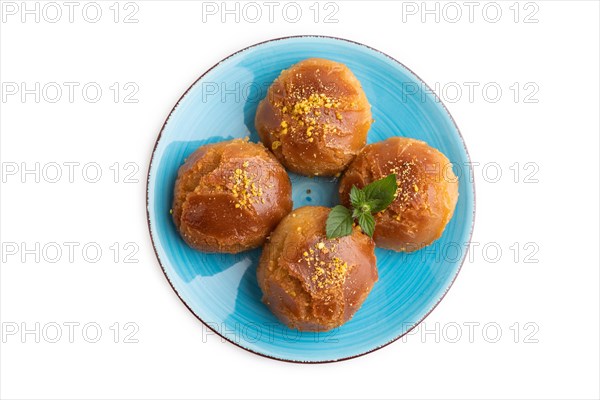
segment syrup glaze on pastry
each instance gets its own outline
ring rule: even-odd
[[[172,212],[173,220],[183,239],[193,248],[207,252],[236,253],[263,245],[267,237],[279,222],[292,208],[290,180],[285,170],[272,154],[261,144],[256,144],[240,139],[201,146],[180,167],[175,185]]]
[[[308,206],[296,209],[283,219],[264,247],[257,271],[258,283],[263,293],[263,301],[281,321],[290,327],[305,331],[323,331],[333,329],[348,321],[361,306],[378,278],[373,240],[355,227],[351,235],[334,239],[326,239],[325,225],[330,209],[325,207],[316,207]]]
[[[261,140],[290,171],[309,176],[315,175],[334,176],[342,172],[366,144],[367,133],[372,122],[371,109],[360,83],[351,71],[343,64],[323,59],[312,58],[300,62],[283,71],[269,88],[266,98],[262,100],[258,107],[255,120],[255,125]]]
[[[447,224],[452,217],[458,198],[458,180],[453,172],[450,162],[445,155],[421,141],[402,137],[394,137],[366,146],[347,169],[340,182],[339,191],[342,204],[350,206],[349,194],[353,185],[361,188],[374,181],[391,174],[396,174],[398,187],[395,199],[387,209],[375,215],[376,223],[374,237],[377,246],[398,251],[414,251],[430,244],[441,236]]]

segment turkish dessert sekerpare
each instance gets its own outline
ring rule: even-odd
[[[261,144],[256,144],[240,139],[200,146],[180,168],[175,185],[172,212],[174,222],[184,240],[193,248],[207,252],[236,253],[263,245],[267,237],[283,217],[291,211],[292,207],[290,180],[285,170],[273,155]]]
[[[269,88],[266,98],[262,100],[258,107],[255,120],[255,125],[261,140],[290,171],[309,176],[317,175],[334,176],[342,172],[366,144],[367,133],[372,122],[371,109],[360,83],[349,68],[343,64],[325,59],[312,58],[300,62],[283,71]]]
[[[339,189],[341,202],[345,205],[350,205],[349,193],[353,185],[361,188],[374,181],[391,174],[396,175],[398,186],[395,199],[387,209],[374,215],[376,223],[374,237],[377,246],[398,251],[414,251],[430,244],[441,236],[447,224],[452,217],[458,198],[458,180],[453,172],[451,163],[441,152],[422,141],[399,137],[395,137],[366,146],[349,167],[341,179]]]
[[[324,331],[340,326],[350,319],[361,306],[378,278],[373,240],[355,227],[351,235],[327,240],[325,226],[330,208],[309,206],[296,209],[282,220],[264,247],[257,271],[258,283],[263,293],[263,301],[280,320],[290,327],[305,331]]]

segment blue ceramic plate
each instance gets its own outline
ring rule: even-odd
[[[419,78],[407,68],[387,55],[361,44],[330,37],[301,36],[273,40],[246,48],[225,59],[201,76],[182,97],[171,113],[158,138],[149,169],[147,207],[150,230],[156,253],[169,282],[187,307],[207,326],[234,344],[258,354],[282,360],[304,362],[329,362],[355,357],[382,347],[399,338],[423,320],[441,300],[455,279],[464,259],[474,220],[474,193],[468,154],[457,127],[446,109]],[[188,155],[201,145],[249,135],[252,141],[259,141],[253,124],[256,108],[269,86],[282,70],[301,60],[311,57],[325,58],[345,63],[359,79],[372,107],[374,122],[368,136],[369,143],[380,141],[392,136],[405,136],[423,140],[444,153],[454,165],[454,171],[460,179],[458,203],[453,217],[441,238],[428,248],[409,254],[377,249],[379,279],[361,309],[342,327],[326,333],[310,333],[291,330],[279,322],[261,302],[261,294],[255,275],[260,249],[235,255],[207,254],[190,249],[179,236],[170,216],[173,188],[178,169]],[[294,206],[317,205],[332,206],[338,203],[336,180],[291,175]]]

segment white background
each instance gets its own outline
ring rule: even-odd
[[[240,8],[239,23],[232,14],[221,23],[221,2],[216,3],[217,15],[203,14],[202,2],[136,1],[134,6],[119,5],[118,23],[114,23],[113,1],[99,3],[103,13],[98,23],[87,22],[82,15],[83,1],[76,7],[71,24],[67,7],[61,1],[62,20],[50,24],[57,10],[48,8],[37,23],[33,13],[21,22],[22,3],[2,2],[0,78],[3,88],[0,118],[3,180],[1,194],[1,316],[2,326],[0,388],[1,398],[200,398],[204,397],[293,398],[313,397],[344,398],[599,398],[599,173],[599,3],[591,1],[498,2],[482,11],[486,3],[477,3],[469,21],[469,5],[437,3],[439,14],[423,14],[423,3],[339,1],[315,17],[313,2],[298,2],[303,14],[296,24],[285,20],[280,2],[270,23],[266,4],[259,2],[263,19],[253,24],[254,10]],[[451,291],[414,335],[359,359],[324,365],[297,365],[270,360],[242,350],[211,335],[178,299],[162,274],[151,245],[145,216],[145,178],[156,136],[175,102],[202,72],[236,50],[271,38],[299,34],[322,34],[347,38],[375,47],[401,61],[438,90],[462,132],[476,167],[477,214],[473,242],[481,243],[471,253]],[[78,82],[72,104],[65,85],[61,100],[51,104],[54,92],[42,93],[38,104],[34,95],[8,94],[23,81],[31,90],[36,84]],[[37,161],[53,179],[52,163],[77,162],[73,183],[69,183],[66,166],[59,182],[20,173],[23,165],[33,169]],[[78,242],[72,263],[64,246],[61,260],[52,264],[52,243]],[[87,183],[81,174],[83,164],[98,162],[103,173],[99,183]],[[97,263],[87,262],[80,252],[85,243],[97,243],[104,252]],[[81,88],[91,81],[101,86],[104,94],[95,104],[82,97]],[[103,333],[97,344],[86,341],[96,332],[81,333],[84,323],[97,323]],[[34,254],[23,254],[22,245],[33,249],[37,241],[49,251],[36,262]],[[137,84],[136,103],[124,103],[125,83]],[[137,263],[124,263],[128,242],[138,245]],[[123,174],[138,165],[134,183],[125,183]],[[70,344],[66,322],[80,323]],[[33,329],[40,323],[39,344],[34,333],[21,336],[22,328]],[[137,23],[123,23],[123,17],[136,9]],[[116,184],[111,166],[117,161],[122,172]],[[116,104],[110,86],[117,82],[121,89]],[[62,326],[62,337],[54,344],[55,324]],[[117,241],[121,249],[115,262],[111,245]],[[123,336],[139,326],[131,344]],[[324,23],[324,17],[334,10],[336,22]],[[477,84],[470,99],[466,82]],[[493,24],[497,7],[503,13]],[[120,323],[116,344],[114,323]],[[453,23],[458,8],[463,17]],[[503,89],[497,100],[494,87]],[[498,168],[503,175],[494,183]]]

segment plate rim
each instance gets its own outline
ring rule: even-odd
[[[364,356],[381,349],[395,342],[399,339],[407,335],[427,318],[441,302],[454,284],[463,266],[469,251],[469,245],[463,255],[457,270],[447,288],[423,317],[406,331],[391,340],[372,349],[355,355],[335,359],[319,360],[298,360],[278,357],[260,352],[244,346],[226,337],[206,323],[200,316],[196,314],[179,293],[171,281],[160,258],[152,231],[152,225],[150,219],[150,174],[159,142],[166,127],[171,117],[182,101],[196,84],[210,72],[224,62],[231,58],[252,48],[272,42],[291,39],[314,38],[332,39],[364,47],[382,55],[409,71],[435,98],[450,119],[457,132],[468,159],[469,163],[468,169],[471,177],[473,177],[473,169],[470,155],[463,136],[458,126],[445,104],[423,79],[403,63],[384,52],[359,42],[349,39],[334,36],[310,34],[277,37],[252,44],[234,52],[223,58],[205,71],[196,79],[190,85],[180,97],[170,111],[161,128],[154,144],[147,170],[146,189],[146,219],[153,250],[161,270],[170,286],[184,306],[207,328],[226,341],[246,351],[268,359],[297,364],[326,364],[349,360]],[[476,216],[476,201],[475,178],[471,183],[473,202],[472,221],[469,234],[468,241],[472,240]]]

